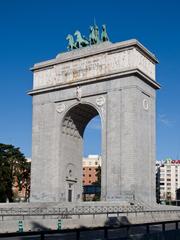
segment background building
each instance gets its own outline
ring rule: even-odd
[[[102,162],[101,156],[97,155],[88,155],[88,157],[87,158],[83,158],[83,185],[90,185],[97,181],[97,175],[96,177],[97,172],[97,168],[100,166],[101,168],[101,160]]]
[[[176,201],[176,191],[179,187],[180,189],[180,160],[165,159],[167,160],[160,162],[156,162],[156,186],[157,202],[159,202]]]
[[[101,156],[95,155],[89,155],[87,158],[83,158],[83,200],[86,201],[98,201],[100,200],[101,192],[101,160],[102,162]]]

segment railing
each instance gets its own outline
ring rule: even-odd
[[[3,220],[4,217],[8,216],[20,216],[24,219],[27,216],[50,216],[52,215],[62,217],[67,219],[71,216],[76,215],[93,215],[106,214],[107,216],[111,214],[121,215],[123,214],[127,215],[132,213],[135,214],[142,213],[147,214],[160,213],[158,214],[167,213],[176,213],[180,214],[180,209],[170,209],[166,210],[162,209],[148,210],[144,210],[143,207],[139,206],[130,206],[126,207],[118,206],[88,206],[84,206],[80,207],[81,206],[68,209],[70,208],[0,208],[0,220]]]
[[[139,205],[129,205],[125,206],[79,206],[71,208],[66,207],[56,208],[30,208],[0,208],[0,216],[9,216],[28,215],[32,215],[30,216],[39,215],[77,215],[82,214],[80,215],[93,214],[111,213],[124,212],[129,212],[142,211],[144,210],[143,206]]]
[[[71,234],[71,239],[77,239],[75,240],[86,239],[113,239],[137,239],[137,238],[130,238],[138,235],[138,239],[156,239],[162,240],[167,239],[180,239],[178,238],[180,231],[179,226],[180,220],[177,221],[155,222],[156,223],[131,224],[119,226],[109,226],[90,228],[69,229],[59,230],[50,230],[34,232],[27,232],[5,233],[1,233],[0,238],[6,238],[4,237],[12,238],[10,237],[29,236],[27,237],[33,236],[33,239],[37,239],[34,237],[38,237],[38,239],[45,240],[48,234],[48,239],[58,234],[61,237],[57,239],[64,239],[66,236]],[[168,225],[174,225],[174,228],[169,229]],[[89,238],[93,233],[96,238]],[[101,234],[96,234],[99,232]]]
[[[41,207],[33,208],[0,208],[0,217],[7,216],[36,216],[61,215],[65,216],[66,215],[82,215],[97,214],[95,215],[102,214],[112,214],[114,213],[116,214],[127,213],[125,214],[134,213],[176,213],[180,214],[180,208],[178,209],[169,209],[165,210],[165,209],[144,210],[144,208],[140,206],[129,206],[125,207],[119,206],[78,206],[80,207],[68,208],[39,208]]]

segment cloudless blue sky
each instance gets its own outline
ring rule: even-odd
[[[26,94],[32,87],[32,73],[28,70],[35,63],[53,58],[59,53],[65,51],[67,43],[65,38],[68,33],[72,33],[78,28],[84,35],[88,35],[88,31],[89,25],[93,24],[94,16],[99,27],[106,22],[109,35],[112,42],[117,42],[135,38],[156,55],[160,62],[157,68],[157,81],[161,84],[162,88],[157,92],[157,159],[162,159],[167,157],[180,158],[180,0],[137,0],[83,1],[38,0],[0,0],[0,81],[1,85],[0,90],[0,142],[5,143],[10,143],[21,148],[22,152],[27,156],[31,156],[31,144],[32,112],[31,97]],[[100,136],[100,122],[97,117],[89,126],[85,134],[86,138],[85,145],[85,155],[92,153],[98,153],[100,148],[97,143]]]

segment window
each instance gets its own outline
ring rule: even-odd
[[[72,202],[72,190],[70,189],[68,189],[68,202]]]
[[[85,177],[85,174],[83,174],[83,177]]]
[[[89,177],[91,177],[91,174],[89,174]]]
[[[91,171],[91,168],[89,168],[89,171]]]
[[[91,183],[91,181],[88,182]]]

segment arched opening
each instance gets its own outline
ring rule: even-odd
[[[101,193],[101,165],[102,161],[101,146],[101,120],[99,114],[92,119],[90,121],[87,125],[84,132],[83,141],[83,194],[83,201],[100,201]]]
[[[61,176],[63,176],[61,181],[65,182],[63,193],[61,192],[65,201],[70,201],[68,202],[77,201],[81,201],[83,198],[83,169],[82,165],[83,153],[83,142],[85,129],[90,121],[95,117],[99,115],[98,111],[92,105],[86,104],[78,104],[71,108],[65,115],[62,124],[62,156],[64,168],[63,171],[61,168]]]
[[[93,118],[98,115],[98,113],[96,109],[90,105],[86,104],[78,104],[72,108],[67,112],[65,117],[63,121],[63,130],[62,128],[63,133],[65,133],[69,135],[77,137],[82,137],[83,139],[83,134],[86,127],[89,121]]]

